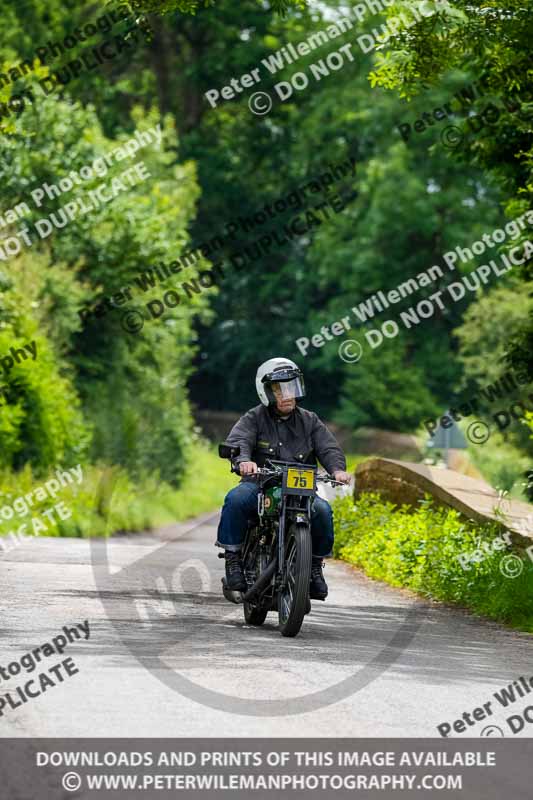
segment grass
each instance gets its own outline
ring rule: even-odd
[[[164,485],[158,491],[156,487],[145,499],[152,526],[167,524],[174,521],[182,521],[206,512],[218,510],[221,506],[226,493],[237,484],[239,477],[231,473],[229,462],[219,457],[215,447],[201,446],[193,450],[190,467],[180,488],[176,490]]]
[[[135,482],[123,469],[103,464],[82,466],[83,476],[81,484],[73,483],[61,488],[55,496],[33,501],[26,514],[16,512],[9,521],[0,516],[0,537],[15,535],[22,524],[27,526],[20,532],[25,535],[83,537],[104,536],[123,531],[141,531],[188,519],[220,508],[226,493],[238,483],[238,477],[230,472],[228,461],[219,458],[215,446],[199,441],[191,448],[185,479],[177,490],[152,475]],[[44,478],[37,478],[27,466],[19,473],[4,471],[0,476],[0,508],[11,506],[16,499],[34,491],[56,475],[52,472]],[[64,503],[71,515],[62,521],[56,511],[50,511],[58,502]],[[353,470],[364,457],[353,454],[348,457],[349,469]]]
[[[495,488],[509,493],[509,497],[527,502],[525,472],[531,468],[531,457],[525,454],[511,443],[505,440],[502,434],[498,432],[493,432],[489,440],[481,446],[469,445],[469,453],[474,464],[480,471],[488,482]]]
[[[202,513],[216,510],[221,506],[225,493],[237,483],[237,476],[230,474],[228,462],[219,458],[214,448],[204,443],[197,443],[191,448],[189,469],[180,488],[176,489],[158,480],[157,476],[149,476],[137,482],[133,481],[123,469],[102,465],[84,466],[82,484],[73,483],[61,488],[55,497],[47,497],[33,503],[28,514],[16,513],[10,521],[0,517],[0,536],[6,536],[11,532],[15,533],[23,523],[28,527],[20,532],[31,536],[37,524],[37,535],[77,537],[104,536],[120,531],[138,531],[194,517]],[[44,479],[36,479],[29,467],[16,474],[7,471],[0,475],[0,508],[12,505],[16,498],[35,490],[53,476],[53,472]],[[60,520],[56,511],[44,517],[43,512],[53,508],[60,501],[72,513],[67,520]]]
[[[371,458],[374,458],[375,456],[355,454],[356,453],[346,453],[347,470],[349,473],[353,473],[358,465],[363,462]]]
[[[435,508],[428,498],[415,509],[383,501],[378,494],[361,495],[355,508],[351,496],[334,501],[333,507],[336,530],[334,552],[336,556],[363,569],[370,577],[387,582],[392,586],[408,588],[430,599],[454,603],[480,614],[529,632],[533,632],[533,564],[526,554],[516,553],[521,561],[521,574],[514,578],[506,577],[501,570],[502,558],[516,552],[504,543],[504,548],[488,553],[480,551],[481,543],[500,541],[501,528],[496,524],[479,525],[466,521],[453,509]],[[462,568],[458,555],[474,557],[472,561],[466,559],[467,569]]]

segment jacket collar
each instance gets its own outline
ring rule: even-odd
[[[292,412],[286,417],[282,417],[277,410],[276,406],[269,406],[267,410],[270,417],[274,420],[279,420],[283,419],[286,422],[294,422],[296,415],[298,411],[298,406],[296,405]]]

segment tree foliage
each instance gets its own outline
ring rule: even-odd
[[[497,179],[508,215],[513,217],[521,210],[531,207],[533,191],[533,144],[531,138],[532,95],[530,90],[533,67],[530,56],[531,38],[533,31],[532,3],[512,0],[503,7],[501,3],[491,0],[480,5],[458,0],[452,4],[444,0],[434,3],[434,13],[430,18],[390,39],[376,58],[376,67],[371,76],[374,84],[400,91],[401,96],[411,96],[425,90],[428,85],[438,84],[451,70],[466,70],[476,78],[486,78],[485,91],[471,103],[464,116],[481,118],[479,133],[468,136],[460,157],[463,163],[477,165]],[[511,362],[530,369],[533,346],[533,316],[530,312],[512,338],[507,338],[507,351]],[[512,112],[501,109],[497,124],[484,124],[482,115],[489,100],[510,96],[517,108]],[[530,281],[533,276],[533,263],[531,259],[522,270],[523,280]],[[396,3],[388,8],[388,17],[394,16],[400,6]],[[469,119],[462,121],[463,130],[469,132]]]
[[[77,458],[92,433],[92,456],[127,466],[135,474],[157,469],[164,478],[175,483],[182,473],[184,452],[190,437],[190,420],[186,398],[186,381],[190,368],[193,316],[205,313],[207,295],[201,295],[174,309],[167,309],[164,320],[148,325],[141,335],[128,334],[120,325],[120,308],[101,317],[91,314],[82,322],[78,311],[90,309],[126,285],[135,287],[135,277],[155,263],[175,260],[188,244],[187,224],[195,212],[198,190],[193,163],[178,162],[178,142],[171,119],[166,120],[161,150],[149,146],[140,152],[151,179],[116,196],[112,202],[76,218],[41,241],[37,236],[22,257],[11,258],[4,267],[8,277],[2,287],[2,341],[7,346],[11,335],[38,335],[39,355],[34,365],[21,364],[24,377],[19,402],[6,404],[1,418],[9,440],[1,449],[2,464],[16,466],[27,461],[43,467],[65,459]],[[157,111],[135,111],[114,140],[103,133],[95,107],[49,98],[23,113],[17,123],[23,132],[5,138],[1,160],[5,176],[3,203],[9,209],[26,196],[32,212],[23,219],[28,227],[56,212],[72,198],[71,193],[48,199],[39,209],[30,201],[29,192],[44,183],[53,184],[125,143],[135,130],[146,130],[161,122]],[[103,182],[108,184],[132,162],[121,163],[82,188],[86,192]],[[162,289],[141,295],[140,307],[162,294]],[[207,263],[200,260],[189,272],[191,278]]]
[[[29,337],[38,341],[39,358],[34,365],[22,364],[7,378],[9,403],[0,409],[0,466],[19,467],[28,462],[42,470],[65,459],[100,458],[138,474],[155,471],[176,484],[182,477],[192,426],[188,392],[197,406],[237,411],[256,402],[253,379],[257,364],[275,354],[290,356],[304,367],[311,407],[352,426],[365,424],[410,431],[423,416],[440,412],[471,366],[457,357],[460,341],[475,341],[470,322],[478,314],[510,308],[509,291],[523,291],[532,277],[527,264],[518,282],[506,281],[478,307],[474,294],[365,356],[358,364],[346,364],[337,351],[343,338],[363,339],[365,333],[352,309],[379,291],[386,292],[441,261],[445,252],[470,243],[504,222],[501,204],[514,217],[530,205],[532,156],[526,100],[519,100],[520,114],[503,109],[498,124],[473,133],[465,115],[451,118],[465,133],[464,148],[447,157],[439,143],[439,125],[402,142],[397,126],[447,102],[449,95],[488,72],[488,87],[501,94],[525,89],[528,76],[526,15],[515,1],[503,12],[491,3],[481,9],[462,2],[425,2],[435,13],[365,56],[354,44],[352,61],[281,102],[274,86],[303,70],[377,24],[371,13],[346,35],[269,74],[261,61],[289,44],[295,47],[347,11],[342,2],[307,4],[297,2],[134,0],[132,16],[43,64],[33,60],[37,46],[59,41],[108,12],[113,3],[80,5],[76,0],[29,0],[23,6],[10,5],[0,19],[3,71],[25,58],[33,62],[32,72],[0,89],[1,104],[26,89],[37,98],[22,111],[5,117],[0,158],[3,186],[1,211],[15,207],[36,185],[56,182],[158,123],[165,131],[161,150],[147,146],[136,157],[144,161],[151,177],[109,203],[77,219],[0,265],[0,354]],[[182,292],[182,301],[134,335],[125,332],[116,311],[81,321],[79,311],[134,284],[139,272],[163,261],[167,264],[220,235],[224,242],[167,283],[133,299],[142,308],[172,286]],[[136,47],[96,66],[45,97],[38,83],[85,52],[142,21],[151,27]],[[353,157],[357,168],[263,224],[249,223],[261,210]],[[211,106],[205,94],[256,68],[261,71],[258,86]],[[370,320],[375,327],[483,261],[477,259]],[[350,331],[302,354],[295,342],[348,315]],[[219,286],[186,297],[179,286],[220,261],[225,275]],[[305,220],[310,209],[321,222],[260,253],[258,239],[282,232],[296,217]],[[503,349],[511,359],[531,350],[531,326],[513,314],[512,342]],[[252,114],[247,103],[255,88],[273,96],[273,108],[265,117]],[[27,224],[59,210],[69,195],[47,200],[45,210],[33,208]],[[253,253],[238,269],[231,257],[246,248]],[[468,108],[478,115],[493,94],[487,93]],[[332,201],[343,211],[319,212],[317,206]],[[387,12],[392,15],[418,3],[395,3]],[[121,172],[118,164],[101,182]],[[452,335],[464,321],[464,335]]]

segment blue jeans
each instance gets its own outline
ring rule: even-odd
[[[248,522],[257,519],[257,499],[259,488],[255,483],[246,481],[239,484],[226,495],[219,524],[216,545],[230,551],[238,551],[241,547],[246,533]],[[331,554],[334,538],[332,510],[328,502],[316,496],[313,503],[311,517],[311,531],[313,555],[324,557]]]

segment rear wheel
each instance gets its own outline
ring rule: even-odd
[[[261,626],[264,622],[266,618],[268,611],[264,609],[257,607],[245,602],[244,604],[244,612],[245,620],[247,624],[257,626]]]
[[[302,523],[295,523],[290,530],[286,546],[285,569],[285,586],[279,590],[278,601],[279,627],[281,635],[287,637],[295,637],[299,631],[308,608],[312,553],[312,546],[309,525]]]
[[[249,587],[255,581],[268,565],[268,558],[267,554],[256,549],[254,553],[250,554],[245,564],[245,573]],[[264,608],[261,604],[244,602],[243,607],[245,620],[247,624],[255,626],[261,626],[264,622],[268,613],[269,608]]]

